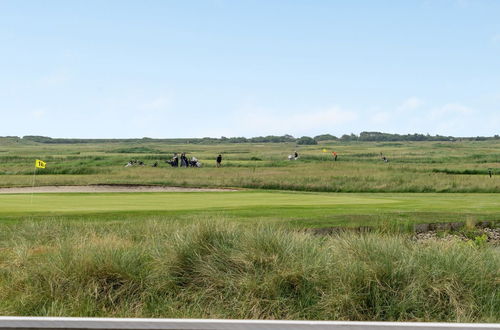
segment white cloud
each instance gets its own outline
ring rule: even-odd
[[[390,120],[392,116],[391,115],[389,112],[376,112],[371,118],[371,122],[378,125],[385,124]]]
[[[44,76],[40,78],[40,83],[45,86],[56,86],[64,84],[70,80],[70,75],[68,71],[66,70],[60,70],[53,72]]]
[[[46,115],[46,110],[44,109],[36,109],[30,113],[31,117],[35,119],[40,119]]]
[[[283,134],[287,133],[302,134],[310,134],[310,132],[317,132],[326,131],[331,132],[345,124],[350,123],[358,119],[358,115],[352,111],[345,110],[339,107],[336,106],[325,109],[317,110],[300,113],[284,113],[277,114],[276,112],[261,108],[249,108],[243,109],[243,113],[239,116],[237,125],[244,134],[255,135],[255,131],[259,134]]]
[[[167,90],[159,90],[147,93],[140,89],[137,89],[119,96],[114,95],[101,99],[97,105],[93,106],[88,106],[89,110],[82,114],[82,120],[91,120],[98,119],[91,123],[95,131],[109,132],[103,137],[112,137],[114,133],[109,127],[109,123],[115,123],[112,125],[119,128],[114,131],[121,135],[117,137],[140,137],[144,136],[155,137],[178,136],[177,132],[172,132],[172,122],[178,118],[173,111],[173,93]]]
[[[480,124],[484,119],[479,120],[478,112],[474,109],[461,103],[453,102],[435,106],[426,105],[422,100],[413,97],[406,100],[400,105],[392,109],[378,111],[374,112],[366,126],[362,130],[374,130],[403,133],[426,133],[460,136],[473,135],[472,130],[477,130],[477,128],[485,125],[486,123]]]
[[[102,99],[97,111],[102,114],[106,113],[112,116],[117,114],[129,116],[130,117],[138,115],[142,116],[148,114],[158,116],[170,110],[173,104],[173,97],[168,93],[162,93],[146,95],[140,92],[124,94],[122,97],[111,97]]]
[[[445,135],[462,136],[469,136],[474,134],[470,132],[470,128],[475,128],[479,125],[477,116],[475,110],[462,104],[456,103],[449,103],[442,106],[430,109],[425,116],[427,120],[436,133]]]
[[[248,107],[230,124],[216,135],[232,136],[279,135],[288,133],[295,136],[319,134],[323,132],[341,134],[348,132],[359,132],[365,130],[373,130],[404,133],[416,133],[429,132],[433,134],[458,135],[456,136],[471,134],[471,128],[478,123],[477,112],[472,108],[456,102],[452,102],[437,106],[427,106],[422,99],[415,97],[410,97],[401,104],[391,109],[384,109],[376,106],[370,111],[352,111],[338,106],[310,111],[285,113],[280,112],[275,109]]]
[[[172,98],[169,96],[159,96],[141,105],[139,108],[146,110],[151,110],[156,111],[167,110],[171,107],[172,103]]]
[[[466,106],[456,103],[449,103],[440,107],[432,109],[430,112],[430,116],[431,118],[435,118],[447,116],[454,116],[459,115],[457,116],[467,115],[473,113],[474,111],[470,108]]]
[[[463,9],[465,9],[469,7],[470,3],[470,1],[466,0],[457,0],[456,2],[457,6]]]
[[[402,110],[404,111],[408,110],[412,110],[416,109],[420,107],[424,104],[424,101],[416,97],[411,97],[407,99],[398,107],[398,110]]]
[[[500,134],[500,113],[495,113],[497,114],[492,114],[488,117],[484,126],[485,126],[486,132],[491,132],[491,135],[498,134]],[[487,134],[489,133],[484,133]]]

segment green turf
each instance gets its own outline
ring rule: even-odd
[[[29,186],[33,185],[33,174],[35,158],[47,161],[47,168],[37,170],[36,185],[141,184],[198,187],[235,187],[261,189],[330,192],[417,192],[500,193],[500,140],[480,141],[382,143],[369,142],[349,143],[334,141],[325,141],[313,146],[298,146],[293,143],[238,144],[228,143],[211,145],[169,144],[148,141],[132,142],[73,144],[62,144],[58,145],[29,142],[16,142],[0,138],[0,187]],[[186,152],[189,157],[195,156],[203,163],[202,168],[173,168],[164,161],[172,157],[172,152]],[[143,160],[148,166],[123,167],[131,159]],[[220,152],[223,156],[223,168],[215,168],[215,158]],[[295,150],[299,151],[300,157],[297,161],[288,161],[287,156]],[[339,159],[334,162],[331,153],[334,149],[338,153]],[[388,164],[381,160],[381,153],[389,158]],[[158,162],[158,167],[150,167],[154,162]],[[492,178],[488,173],[491,168]]]
[[[240,191],[236,192],[182,192],[154,193],[77,193],[55,194],[6,194],[0,196],[0,219],[13,220],[36,216],[85,216],[105,220],[111,220],[133,218],[142,219],[149,216],[160,215],[169,215],[179,217],[207,214],[222,214],[240,221],[278,221],[301,227],[320,227],[340,225],[356,226],[395,223],[399,224],[425,222],[478,220],[498,220],[500,212],[499,196],[495,194],[380,194],[312,193],[261,191]]]

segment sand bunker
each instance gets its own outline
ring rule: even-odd
[[[118,192],[205,192],[228,191],[237,191],[233,189],[200,188],[171,187],[163,186],[153,186],[131,185],[91,185],[89,186],[56,186],[26,187],[0,188],[0,194],[36,193],[95,193]]]

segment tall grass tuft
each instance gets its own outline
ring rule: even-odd
[[[395,236],[379,233],[346,233],[335,237],[314,235],[273,226],[241,226],[212,218],[194,224],[170,223],[160,219],[128,223],[71,223],[59,221],[26,222],[9,226],[0,237],[0,314],[9,315],[122,316],[133,317],[197,317],[220,318],[422,321],[498,322],[500,318],[500,258],[498,249],[487,246],[480,247],[459,242],[416,242],[405,236]]]

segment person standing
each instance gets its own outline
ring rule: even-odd
[[[216,167],[221,167],[222,158],[221,154],[219,154],[216,159]]]
[[[332,153],[332,154],[334,158],[334,161],[337,161],[337,154],[334,150]]]
[[[179,157],[178,159],[178,154],[176,153],[175,152],[171,160],[166,162],[168,163],[173,167],[178,167]]]
[[[188,165],[188,160],[185,153],[182,153],[181,156],[181,167],[186,167],[187,169]]]

